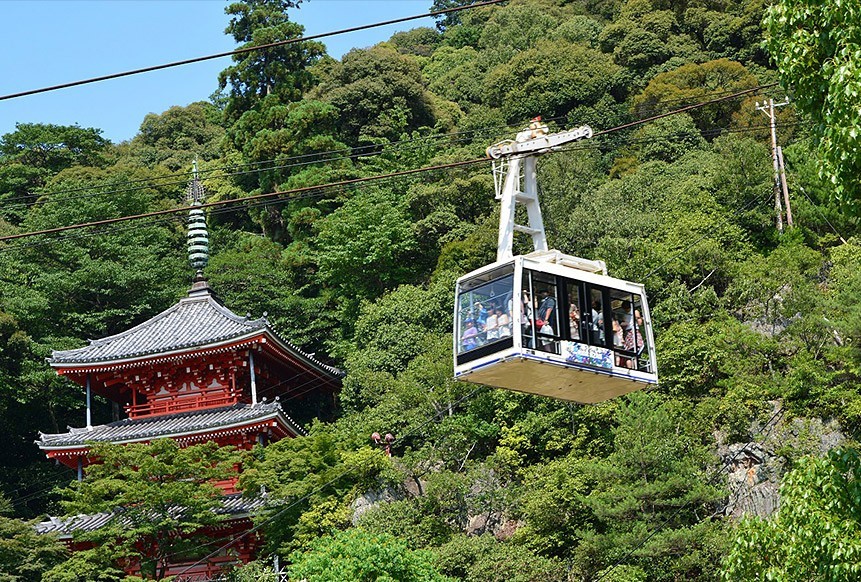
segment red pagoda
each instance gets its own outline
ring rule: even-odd
[[[145,443],[160,438],[172,438],[183,446],[208,441],[243,449],[304,433],[297,419],[305,420],[331,413],[343,373],[284,340],[264,317],[257,319],[239,316],[224,306],[212,291],[202,273],[208,259],[208,236],[201,204],[203,192],[196,175],[189,188],[190,203],[189,256],[197,275],[187,296],[163,312],[122,333],[100,339],[78,349],[53,352],[49,362],[57,373],[86,388],[86,425],[60,434],[42,434],[36,443],[49,457],[77,471],[80,480],[88,464],[99,461],[89,456],[89,442],[108,442],[116,444]],[[261,501],[244,499],[235,490],[237,478],[218,484],[224,492],[223,512],[229,517],[219,528],[218,538],[228,531],[240,538],[231,550],[233,564],[253,560],[257,544],[255,536],[242,535],[251,528],[250,514]],[[39,524],[38,531],[59,533],[71,546],[73,531],[98,528],[111,516],[102,514],[65,520],[53,519]],[[92,425],[92,395],[104,397],[124,412],[125,417],[103,425]],[[202,579],[220,572],[224,564],[215,559],[183,574]],[[177,573],[188,565],[177,564],[171,573]]]

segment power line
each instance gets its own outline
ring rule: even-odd
[[[352,185],[391,177],[411,175],[424,172],[447,169],[472,165],[479,163],[486,163],[486,158],[476,159],[402,171],[387,174],[358,178],[325,184],[305,187],[229,200],[219,201],[201,204],[198,208],[216,207],[256,200],[263,200],[291,194],[298,194],[326,188]],[[19,239],[31,236],[57,233],[86,227],[108,225],[131,220],[186,212],[189,208],[183,207],[109,219],[11,235],[0,237],[0,242]],[[625,124],[595,133],[595,136],[607,134],[659,119],[686,112],[695,108],[735,98],[776,84],[774,83],[738,92],[711,100],[641,120]]]
[[[222,170],[232,170],[216,177],[227,177],[288,168],[304,165],[349,159],[358,159],[387,153],[389,146],[443,139],[459,136],[488,134],[497,130],[523,126],[522,122],[518,123],[503,124],[472,129],[398,140],[380,144],[369,144],[297,155],[288,157],[218,166],[201,170],[197,173],[202,176]],[[111,185],[103,184],[64,189],[59,191],[33,192],[5,199],[5,209],[29,207],[30,202],[16,202],[32,200],[47,195],[58,201],[58,195],[84,191],[91,191]],[[116,193],[161,186],[166,186],[185,183],[186,179],[176,181],[172,175],[160,178],[144,178],[126,181],[122,184],[133,184],[142,183],[148,185],[137,188],[116,189],[95,193]],[[647,109],[636,109],[640,113],[658,111],[664,109],[656,106],[691,101],[688,99],[673,99],[657,102],[655,107]],[[350,154],[339,157],[314,160],[301,164],[284,164],[286,163],[331,154]],[[276,163],[281,165],[245,171],[232,171],[238,168]],[[729,95],[731,91],[725,90],[705,93],[704,96],[716,96]],[[546,123],[564,120],[568,116],[559,116],[545,119]],[[780,127],[789,127],[796,124],[779,124]],[[469,141],[464,138],[458,138],[456,142]],[[164,183],[160,180],[171,180]]]
[[[319,185],[310,186],[235,199],[211,202],[195,205],[199,209],[231,205],[251,201],[268,199],[293,194],[300,194],[317,190],[352,185],[394,177],[405,176],[420,173],[466,166],[487,162],[486,158],[470,160],[395,172],[387,174],[345,180]],[[0,237],[0,242],[32,236],[50,234],[89,227],[106,225],[152,217],[170,215],[189,211],[187,207],[156,211],[60,227],[11,235]]]
[[[457,12],[474,8],[499,4],[506,0],[487,0],[479,3],[451,8],[364,25],[357,26],[319,34],[306,36],[250,47],[177,61],[116,73],[35,89],[0,96],[0,101],[42,93],[145,73],[241,54],[284,46],[388,25]]]

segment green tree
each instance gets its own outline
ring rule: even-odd
[[[76,539],[94,544],[101,550],[91,558],[113,562],[131,560],[140,563],[143,572],[157,580],[163,579],[170,561],[181,561],[188,550],[196,548],[207,535],[205,528],[219,524],[225,517],[218,512],[222,492],[213,482],[233,477],[239,457],[235,451],[213,442],[182,448],[172,439],[160,439],[148,444],[115,445],[104,443],[93,444],[89,453],[100,461],[88,467],[83,481],[74,483],[65,490],[63,506],[68,515],[102,513],[114,513],[115,517],[102,527],[90,532],[76,532]]]
[[[513,543],[497,541],[493,536],[487,534],[479,536],[458,535],[446,544],[433,549],[435,560],[441,572],[457,579],[472,582],[542,582],[565,579],[565,565],[559,560],[543,557],[531,551],[527,547]]]
[[[324,54],[323,44],[316,42],[298,42],[262,50],[247,52],[233,56],[234,64],[219,74],[219,86],[222,91],[229,86],[225,115],[230,122],[240,119],[242,114],[254,108],[268,95],[275,95],[281,104],[300,100],[303,92],[313,85],[313,77],[307,68]],[[230,35],[244,48],[258,46],[301,37],[304,31],[302,26],[289,20],[287,10],[297,8],[302,0],[243,0],[229,5],[224,11],[231,17],[225,33]]]
[[[721,546],[720,526],[701,519],[715,511],[722,497],[721,491],[705,479],[706,470],[711,464],[709,449],[697,434],[695,420],[689,405],[670,401],[651,394],[636,394],[617,410],[618,427],[614,431],[613,452],[605,459],[595,460],[591,471],[596,484],[585,500],[599,522],[594,533],[585,532],[583,541],[575,551],[577,566],[587,572],[597,573],[616,563],[643,568],[649,580],[708,579],[715,570]]]
[[[40,582],[45,572],[66,559],[67,553],[65,546],[52,535],[38,534],[32,523],[10,518],[4,515],[11,506],[5,498],[0,497],[0,582]]]
[[[224,131],[220,124],[221,120],[221,112],[212,104],[205,102],[197,102],[184,107],[173,106],[161,114],[150,113],[144,118],[137,136],[131,141],[130,148],[131,154],[139,158],[148,166],[161,164],[173,171],[189,172],[193,160],[205,161],[217,158],[220,154],[220,144]]]
[[[296,552],[290,556],[291,564],[289,571],[291,578],[305,579],[309,582],[339,582],[345,580],[352,580],[360,582],[444,582],[449,579],[436,571],[429,551],[410,551],[403,542],[391,536],[370,534],[360,529],[351,529],[331,536],[326,536],[317,540],[308,551],[302,553]]]
[[[344,140],[352,145],[364,141],[378,142],[381,138],[391,141],[399,139],[402,133],[425,127],[433,127],[435,123],[435,114],[431,96],[426,89],[417,60],[412,55],[399,53],[395,46],[388,43],[382,43],[366,49],[355,49],[347,53],[340,63],[334,63],[313,94],[334,105],[339,112],[339,126]]]
[[[101,130],[86,128],[48,124],[18,123],[15,131],[0,137],[0,208],[0,217],[14,223],[20,222],[29,207],[39,198],[38,190],[46,184],[50,178],[62,170],[76,165],[100,166],[106,163],[105,154],[110,142],[101,136]]]
[[[413,230],[395,196],[391,191],[372,187],[356,194],[336,211],[319,221],[317,242],[318,248],[319,280],[325,285],[339,290],[348,298],[369,298],[378,296],[386,290],[406,281],[413,273],[412,256],[417,245]]]
[[[745,518],[738,526],[729,552],[723,563],[723,578],[728,581],[783,580],[821,580],[827,582],[848,582],[861,577],[861,455],[855,447],[833,450],[824,458],[804,457],[795,468],[784,476],[780,488],[780,509],[776,515],[767,519],[753,517]]]
[[[769,7],[765,17],[766,37],[765,44],[779,71],[783,85],[791,90],[794,105],[814,121],[822,176],[831,182],[834,198],[858,211],[861,187],[861,120],[858,102],[861,92],[861,7],[855,2],[820,2],[816,0],[778,0]]]
[[[655,76],[641,93],[634,98],[634,110],[638,117],[646,117],[665,108],[673,108],[709,100],[714,93],[736,92],[755,87],[759,84],[758,79],[739,63],[724,59],[720,59],[699,64],[688,63],[674,70]],[[743,102],[739,100],[728,100],[698,108],[689,112],[699,130],[728,127],[731,123],[733,114],[740,110]],[[672,104],[667,107],[664,103]]]
[[[538,115],[555,118],[564,116],[577,106],[596,104],[605,94],[614,90],[619,69],[609,57],[594,49],[560,40],[539,42],[534,47],[519,53],[510,60],[492,69],[484,78],[485,103],[501,108],[508,122],[522,122]]]

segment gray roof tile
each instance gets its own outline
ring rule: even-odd
[[[70,537],[75,531],[94,531],[99,529],[115,518],[122,515],[122,508],[109,513],[99,513],[90,515],[82,514],[65,518],[52,517],[35,525],[36,532],[42,534],[53,533],[57,534],[62,538]],[[265,506],[269,501],[265,495],[253,497],[246,497],[239,493],[224,495],[221,500],[221,507],[216,509],[217,513],[237,518],[247,516]]]
[[[90,429],[69,427],[69,432],[57,434],[40,433],[40,439],[35,443],[44,450],[84,446],[87,442],[103,442],[122,443],[151,440],[157,438],[178,437],[192,433],[201,432],[279,417],[284,424],[297,434],[304,434],[304,430],[282,410],[278,400],[255,405],[239,404],[227,407],[136,419],[126,419],[103,425],[94,426]]]
[[[206,292],[190,295],[156,316],[126,331],[101,339],[90,341],[90,345],[77,349],[54,352],[49,360],[50,364],[67,364],[108,362],[208,345],[255,334],[269,327],[265,317],[253,320],[246,317],[240,317],[222,305],[210,294]]]

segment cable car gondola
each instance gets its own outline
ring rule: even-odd
[[[507,141],[487,149],[493,161],[497,195],[502,202],[497,261],[461,277],[457,282],[454,313],[454,374],[458,380],[583,403],[596,403],[657,384],[657,370],[650,315],[644,286],[608,276],[604,262],[578,258],[548,249],[537,194],[536,157],[569,142],[590,137],[593,132],[587,126],[551,135],[539,120],[534,120],[529,129],[520,132],[515,141]],[[513,232],[530,234],[535,251],[526,255],[513,256]],[[516,203],[525,204],[529,226],[514,224]]]

